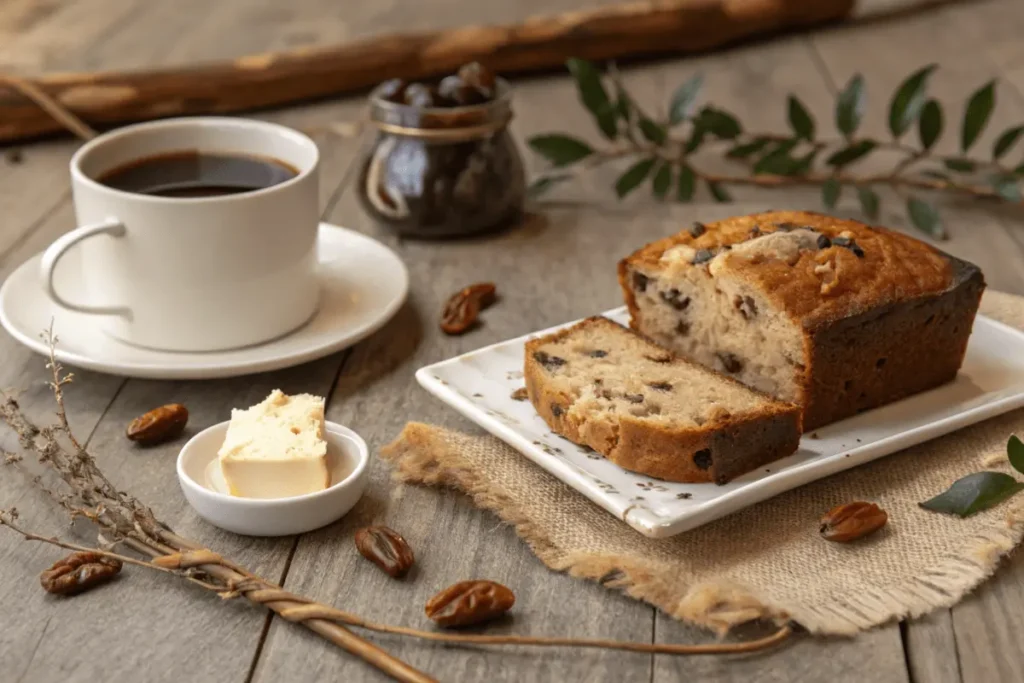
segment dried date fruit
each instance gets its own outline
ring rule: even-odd
[[[684,310],[689,306],[691,299],[687,296],[683,296],[678,289],[672,288],[667,291],[663,291],[659,293],[660,298],[676,310],[680,311]]]
[[[738,357],[730,353],[716,353],[717,356],[726,372],[733,374],[740,372],[743,368],[743,363]]]
[[[567,361],[560,357],[551,355],[543,351],[538,351],[533,354],[534,360],[541,364],[546,370],[550,371],[562,366],[566,365]]]
[[[383,571],[393,578],[399,578],[405,575],[414,564],[414,553],[403,537],[393,530],[385,526],[371,526],[357,530],[355,534],[355,544],[361,555],[375,564]]]
[[[642,273],[634,272],[632,275],[632,283],[635,290],[639,292],[645,292],[650,278]]]
[[[405,91],[407,86],[406,82],[398,77],[384,82],[379,87],[378,92],[379,96],[388,101],[395,103],[403,103]]]
[[[444,77],[438,86],[438,95],[443,99],[445,103],[454,106],[467,106],[481,104],[487,101],[486,95],[478,89],[467,84],[457,75]]]
[[[44,590],[52,594],[71,596],[88,590],[111,579],[121,571],[122,564],[119,560],[105,556],[95,552],[76,552],[53,564],[51,568],[40,574],[40,582]]]
[[[702,449],[694,454],[692,459],[696,467],[702,470],[706,470],[710,468],[713,462],[712,454],[710,449]]]
[[[472,62],[462,66],[458,71],[457,75],[463,83],[479,91],[484,95],[488,97],[492,95],[496,84],[496,74],[478,62]]]
[[[492,283],[477,283],[461,290],[448,299],[442,314],[441,328],[446,334],[453,335],[463,334],[473,327],[481,310],[492,304],[496,297],[496,286]]]
[[[887,513],[875,504],[861,501],[836,506],[821,517],[819,530],[822,537],[827,540],[837,542],[849,542],[871,534],[884,526],[887,522]]]
[[[437,106],[437,99],[435,94],[429,86],[419,83],[412,83],[405,88],[403,95],[404,104],[420,108],[427,108]]]
[[[514,593],[508,588],[490,580],[473,580],[456,583],[433,596],[426,604],[425,609],[426,616],[440,625],[445,627],[462,626],[479,623],[497,618],[509,610],[515,602]]]
[[[127,427],[126,434],[128,439],[145,446],[154,445],[177,437],[183,432],[188,420],[188,412],[185,406],[181,404],[168,404],[152,410],[134,419]]]

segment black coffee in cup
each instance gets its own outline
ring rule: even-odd
[[[282,183],[298,175],[298,170],[279,160],[263,157],[191,150],[183,150],[151,156],[129,162],[104,173],[96,180],[109,187],[128,192],[164,197],[189,198],[219,196],[244,193],[267,188]]]

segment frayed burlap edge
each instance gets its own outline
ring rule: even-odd
[[[656,562],[599,553],[568,553],[553,543],[545,529],[535,523],[518,502],[482,480],[450,444],[445,429],[420,423],[409,423],[396,440],[382,449],[381,457],[395,467],[394,476],[398,481],[457,488],[469,495],[477,506],[492,511],[511,526],[545,565],[552,569],[619,589],[632,597],[652,604],[675,618],[723,634],[736,625],[754,620],[793,621],[814,634],[849,635],[904,617],[918,617],[936,609],[951,607],[995,571],[1001,559],[1024,538],[1024,504],[1011,505],[1002,526],[989,528],[967,542],[970,557],[952,556],[921,576],[909,577],[893,586],[880,587],[854,595],[836,595],[827,605],[779,604],[751,589],[728,581],[703,582],[692,586],[680,586],[673,578],[672,568]]]

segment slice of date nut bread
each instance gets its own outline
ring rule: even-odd
[[[980,269],[908,236],[882,228],[808,212],[772,212],[701,224],[643,248],[619,263],[619,278],[635,329],[674,352],[732,376],[747,385],[802,407],[805,431],[951,381],[959,370],[985,283]]]
[[[796,451],[800,437],[799,408],[770,398],[696,364],[679,359],[629,329],[599,316],[550,335],[527,342],[524,369],[527,393],[536,410],[552,430],[577,443],[591,447],[625,469],[671,481],[724,483],[739,475]]]

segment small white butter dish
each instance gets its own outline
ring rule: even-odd
[[[279,536],[303,533],[330,524],[345,515],[363,495],[367,484],[369,453],[365,441],[353,431],[337,423],[325,422],[324,438],[328,444],[327,455],[331,485],[325,490],[303,495],[272,499],[260,499],[236,497],[228,494],[216,456],[230,424],[226,421],[205,429],[187,442],[178,456],[177,473],[182,490],[188,502],[200,516],[215,526],[239,534],[254,536]]]

